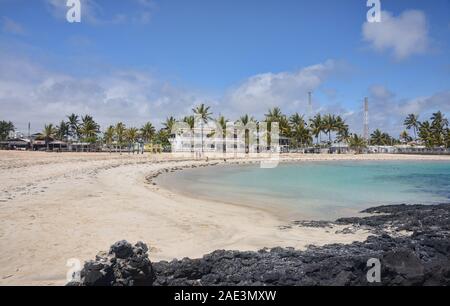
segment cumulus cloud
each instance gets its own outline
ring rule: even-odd
[[[368,42],[372,48],[378,51],[391,51],[394,57],[398,60],[404,59],[412,55],[425,53],[429,48],[428,26],[425,14],[419,10],[406,10],[398,16],[393,16],[393,14],[387,11],[382,11],[381,16],[381,22],[377,22],[371,23],[367,22],[363,23],[362,32],[364,40]]]
[[[342,64],[329,60],[323,63],[307,67],[294,72],[266,73],[253,76],[245,80],[238,86],[230,89],[226,94],[224,98],[225,103],[229,105],[231,112],[238,113],[250,113],[260,117],[270,108],[279,106],[286,112],[302,109],[306,112],[307,108],[307,97],[309,91],[313,91],[322,85],[329,75],[337,71]]]
[[[139,126],[148,121],[153,122],[158,127],[166,117],[173,115],[177,118],[190,114],[193,107],[201,103],[205,103],[211,106],[215,116],[220,113],[233,120],[246,113],[261,119],[270,107],[279,106],[286,115],[294,112],[307,113],[307,92],[311,90],[330,90],[325,84],[329,77],[337,71],[338,63],[331,61],[307,67],[293,72],[268,73],[252,76],[230,89],[222,97],[212,97],[204,92],[185,88],[160,79],[146,72],[131,70],[108,71],[93,77],[82,77],[53,71],[28,59],[14,55],[0,53],[0,96],[1,120],[12,120],[19,131],[26,131],[27,123],[31,122],[33,131],[40,131],[45,123],[57,124],[71,113],[93,115],[103,128],[121,121],[130,126]],[[402,99],[383,85],[374,85],[369,88],[370,130],[379,128],[396,136],[402,131],[404,117],[410,113],[420,113],[426,118],[437,109],[450,114],[450,91],[444,91],[432,95],[410,99]],[[320,105],[315,101],[315,112],[339,114],[345,118],[353,132],[362,133],[362,102],[353,108],[349,108],[335,100]],[[332,95],[338,94],[332,89]]]
[[[378,128],[383,131],[389,132],[396,137],[405,129],[403,122],[407,115],[412,113],[421,115],[421,120],[427,120],[433,112],[440,110],[445,114],[450,114],[450,91],[441,91],[428,96],[418,97],[407,99],[401,98],[384,86],[380,85],[374,85],[369,88],[369,128],[371,132]],[[344,116],[354,132],[362,133],[363,121],[363,101],[361,100],[360,106],[353,110],[348,110],[348,113]],[[340,111],[344,113],[347,111],[344,109]]]
[[[170,115],[183,116],[190,112],[193,106],[204,101],[205,95],[200,95],[194,91],[175,86],[167,82],[161,81],[151,75],[137,71],[117,71],[93,78],[89,77],[76,77],[69,75],[52,72],[26,59],[2,55],[0,59],[0,90],[1,120],[12,120],[19,130],[25,131],[28,122],[32,123],[33,130],[40,130],[44,123],[57,123],[71,113],[93,115],[103,128],[110,124],[122,121],[129,125],[138,126],[150,120],[158,126],[165,117]]]

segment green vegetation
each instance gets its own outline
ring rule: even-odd
[[[366,140],[360,136],[349,131],[349,127],[341,116],[330,114],[317,114],[308,120],[301,114],[297,113],[287,116],[278,107],[274,107],[265,114],[263,120],[268,123],[268,133],[271,128],[270,123],[278,122],[279,126],[280,136],[289,138],[290,148],[295,149],[310,147],[314,144],[314,148],[330,148],[334,143],[339,144],[338,148],[340,152],[341,144],[346,144],[357,152],[362,152],[368,145],[377,146],[390,146],[399,144],[422,145],[428,148],[450,148],[450,133],[449,122],[442,112],[438,111],[432,114],[431,119],[424,121],[419,121],[419,116],[415,114],[409,114],[404,121],[405,130],[396,138],[378,129],[374,130],[370,135],[370,139]],[[114,147],[121,151],[124,146],[132,147],[135,143],[155,144],[167,149],[170,145],[170,138],[174,137],[172,130],[177,120],[172,116],[168,117],[162,124],[162,128],[157,130],[151,122],[147,122],[140,128],[133,127],[127,128],[123,122],[108,126],[104,132],[100,133],[100,127],[90,115],[80,116],[76,114],[67,115],[67,121],[63,120],[56,127],[52,124],[46,124],[39,138],[45,140],[48,149],[49,142],[54,139],[69,142],[81,142],[90,144],[101,143],[105,144],[110,150]],[[201,104],[192,109],[193,114],[180,119],[192,129],[197,121],[201,123],[202,143],[204,136],[212,137],[214,133],[203,135],[204,127],[212,118],[212,113],[209,106]],[[0,121],[0,140],[6,140],[10,132],[15,130],[13,122]],[[244,125],[254,122],[259,130],[259,121],[249,114],[244,114],[235,122]],[[225,139],[226,124],[230,121],[223,116],[219,116],[216,121],[223,131],[222,137]],[[248,153],[249,131],[245,130],[245,141]],[[270,143],[270,133],[266,139]],[[412,131],[412,137],[407,131]],[[322,141],[324,135],[326,140]]]
[[[4,121],[0,121],[0,141],[6,140],[7,139],[10,132],[14,132],[15,130],[14,124],[11,122]]]

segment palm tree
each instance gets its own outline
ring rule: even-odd
[[[310,125],[311,131],[315,138],[316,138],[317,144],[319,144],[319,140],[321,133],[323,130],[323,122],[322,118],[320,114],[316,114],[311,120],[310,118]]]
[[[376,129],[370,136],[370,144],[373,145],[381,146],[385,144],[384,142],[385,140],[382,132],[378,129]]]
[[[311,132],[305,125],[299,124],[292,128],[292,135],[298,147],[298,144],[302,145],[300,146],[308,145],[312,143],[312,137]]]
[[[405,118],[404,124],[407,129],[409,129],[413,128],[415,140],[417,139],[417,131],[420,125],[419,119],[418,121],[419,116],[414,114],[409,114],[406,119]]]
[[[226,132],[228,119],[227,119],[222,115],[221,115],[217,118],[216,123],[221,127],[222,131],[222,142],[223,152],[226,152]]]
[[[129,148],[128,152],[130,153],[130,149],[134,144],[136,141],[138,137],[139,131],[137,128],[131,127],[133,128],[126,129],[125,132],[125,138],[128,144],[128,148]],[[133,148],[133,152],[134,154],[134,150]]]
[[[322,121],[322,128],[325,133],[328,134],[329,141],[330,147],[331,145],[331,132],[335,130],[336,124],[336,119],[334,115],[328,114],[329,115],[325,115]]]
[[[170,116],[171,117],[166,118],[165,122],[163,122],[163,129],[164,129],[169,133],[167,134],[172,135],[172,131],[174,126],[176,122],[176,119],[174,117]]]
[[[448,125],[448,121],[442,113],[443,112],[439,111],[437,112],[432,114],[431,121],[432,119],[431,127],[431,131],[433,135],[434,141],[436,146],[443,146],[444,144],[444,139],[445,135],[444,135],[446,128]]]
[[[91,143],[91,144],[97,141],[97,135],[100,131],[100,128],[98,124],[94,121],[92,116],[88,115],[84,115],[86,116],[82,117],[82,122],[79,128],[79,134],[83,137],[83,141],[86,142]]]
[[[304,119],[304,115],[300,115],[299,113],[294,113],[289,119],[289,121],[292,127],[295,128],[299,126],[305,126],[306,124],[305,120]]]
[[[341,143],[348,143],[350,136],[349,131],[349,127],[345,122],[340,116],[336,117],[335,125],[336,137],[336,142],[337,140],[339,147],[338,152],[340,155],[341,151]]]
[[[108,149],[109,147],[109,151],[111,154],[111,145],[114,140],[115,133],[115,129],[114,126],[110,125],[106,130],[104,133],[104,140],[107,145]]]
[[[55,131],[55,127],[54,129],[53,124],[49,124],[44,126],[44,131],[43,129],[42,135],[45,141],[47,148],[47,152],[49,149],[49,145],[50,139],[54,137]]]
[[[124,123],[120,122],[118,123],[117,123],[114,129],[115,129],[115,132],[117,143],[118,144],[120,153],[122,153],[122,148],[124,140],[125,132],[126,128]]]
[[[349,148],[350,148],[356,151],[356,153],[360,154],[365,147],[366,149],[367,145],[366,141],[363,137],[356,135],[358,134],[354,134],[350,137],[349,142]]]
[[[278,107],[274,107],[273,109],[269,109],[268,113],[266,114],[265,115],[265,116],[269,123],[270,122],[279,122],[282,117],[284,116],[282,113],[280,108]]]
[[[183,122],[187,123],[189,127],[191,130],[194,129],[195,123],[195,117],[193,116],[186,116],[183,118]]]
[[[68,116],[68,123],[70,130],[70,136],[75,137],[79,137],[78,126],[79,128],[79,120],[78,115],[74,114],[72,114]]]
[[[304,141],[305,137],[308,138],[308,134],[310,136],[309,130],[306,127],[306,123],[304,119],[304,116],[296,112],[292,115],[289,118],[290,129],[290,133],[292,138],[296,144],[297,148],[299,144],[304,144]]]
[[[248,124],[252,122],[256,123],[256,121],[252,116],[251,118],[248,114],[244,114],[246,115],[240,117],[240,118],[237,122],[241,124],[245,127]],[[250,132],[247,128],[246,130],[245,128],[244,135],[245,141],[244,139],[245,145],[245,153],[249,153],[250,139]]]
[[[192,116],[186,116],[183,118],[183,122],[187,124],[191,132],[190,133],[190,151],[193,152],[194,150],[194,133],[195,121],[195,117],[191,115]]]
[[[0,140],[2,140],[2,141],[7,139],[10,132],[14,132],[15,128],[13,123],[10,120],[9,122],[5,121],[0,121]]]
[[[201,125],[201,136],[202,152],[204,151],[204,147],[203,134],[204,124],[206,124],[211,117],[212,113],[210,112],[209,111],[210,107],[202,103],[202,104],[191,110],[199,117],[199,118]]]
[[[280,108],[278,107],[274,107],[273,109],[269,109],[268,113],[266,114],[265,115],[266,121],[269,125],[268,128],[268,132],[271,132],[271,123],[278,122],[280,135],[282,136],[289,137],[290,132],[290,128],[289,121],[286,116],[282,113]],[[268,139],[268,143],[270,143],[270,139]]]
[[[155,128],[152,124],[151,122],[148,122],[144,124],[141,129],[141,134],[143,139],[146,143],[150,143],[153,138],[154,137],[156,132]]]
[[[431,125],[429,121],[424,121],[426,122],[421,122],[419,129],[419,133],[418,135],[420,140],[424,143],[427,148],[431,148],[433,147],[435,142]]]
[[[450,128],[448,128],[446,129],[445,138],[445,144],[446,148],[450,148]]]
[[[55,134],[56,138],[62,141],[62,140],[66,140],[66,142],[70,132],[70,129],[69,124],[64,121],[61,121],[60,125],[56,128],[56,130]]]
[[[405,143],[407,143],[411,141],[412,139],[409,135],[407,131],[405,130],[403,131],[402,131],[400,135],[400,139]]]

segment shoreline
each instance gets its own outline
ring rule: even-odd
[[[287,225],[271,214],[257,209],[200,200],[186,199],[176,195],[165,196],[159,188],[145,182],[147,176],[162,169],[200,164],[204,161],[175,158],[165,154],[158,156],[99,153],[60,153],[0,151],[0,183],[2,194],[0,198],[0,284],[33,285],[64,285],[67,270],[66,261],[70,258],[78,258],[82,262],[91,258],[100,250],[107,249],[113,242],[124,239],[134,242],[140,240],[149,244],[151,261],[179,259],[186,257],[197,258],[218,249],[253,251],[266,247],[293,247],[300,250],[311,244],[319,246],[334,243],[348,244],[354,241],[364,241],[371,233],[365,229],[360,228],[351,233],[342,233],[347,226],[337,224],[330,228],[299,226],[288,228],[279,228]],[[355,156],[290,156],[288,160],[345,160],[368,160],[367,157]],[[450,157],[436,156],[409,156],[401,155],[399,160],[443,160],[450,161]],[[371,155],[369,160],[393,160],[393,156]],[[214,163],[218,160],[211,159],[208,163]]]
[[[331,222],[340,217],[322,219],[306,216],[295,209],[277,205],[269,204],[260,205],[252,203],[248,200],[238,201],[219,199],[213,196],[197,195],[190,191],[176,186],[173,187],[169,186],[171,182],[178,182],[172,176],[177,174],[174,172],[194,170],[209,167],[250,167],[259,164],[260,159],[249,159],[244,159],[232,160],[225,162],[221,160],[215,160],[195,165],[190,165],[179,167],[170,167],[164,168],[152,173],[146,177],[147,182],[153,186],[156,192],[172,197],[178,197],[187,200],[197,200],[249,208],[263,211],[269,213],[278,218],[283,222],[289,223],[295,221],[318,221]],[[347,162],[351,161],[356,163],[363,162],[374,162],[378,161],[393,162],[406,162],[410,161],[425,162],[437,162],[450,161],[450,158],[445,159],[428,157],[424,158],[414,158],[410,155],[406,157],[399,158],[388,156],[390,154],[382,154],[364,155],[364,157],[358,157],[361,155],[346,155],[344,154],[336,156],[322,155],[315,155],[311,154],[312,156],[305,155],[301,157],[292,158],[288,157],[280,160],[280,165],[306,163],[310,164],[315,163],[319,164],[324,163],[328,163],[332,164],[340,161]],[[368,215],[361,212],[364,208],[353,208],[347,207],[341,217],[362,217]],[[395,205],[405,203],[403,202],[388,204]],[[372,207],[368,205],[366,208]]]

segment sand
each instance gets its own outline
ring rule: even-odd
[[[125,239],[131,242],[144,241],[150,246],[150,260],[155,261],[187,257],[198,257],[217,249],[256,250],[266,247],[287,246],[303,249],[310,244],[346,243],[365,240],[369,234],[366,230],[359,230],[352,234],[336,234],[342,227],[328,228],[312,228],[302,227],[282,228],[287,223],[269,211],[253,208],[188,198],[149,184],[145,177],[165,168],[204,164],[205,161],[188,160],[174,157],[168,154],[152,155],[138,155],[99,153],[60,153],[0,151],[0,285],[62,285],[66,282],[67,260],[74,258],[81,262],[93,258],[99,251],[106,250],[116,241]],[[429,156],[381,155],[292,155],[282,158],[290,160],[351,160],[355,159],[450,160],[449,156]]]

